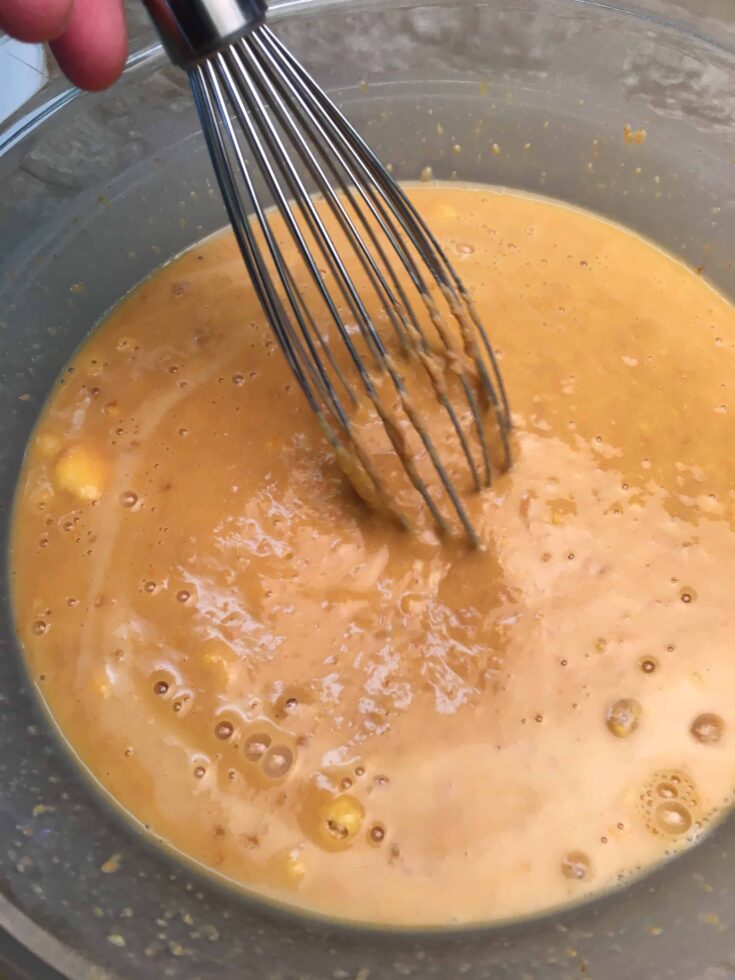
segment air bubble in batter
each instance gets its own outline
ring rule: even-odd
[[[562,874],[567,878],[571,880],[582,880],[588,877],[590,873],[591,865],[589,857],[583,851],[572,851],[566,855],[562,862],[561,866]]]
[[[680,801],[667,801],[659,805],[656,810],[656,823],[661,831],[673,835],[680,835],[687,832],[693,823],[690,811]]]
[[[293,761],[293,753],[289,747],[281,745],[275,745],[268,750],[265,755],[263,761],[263,770],[268,777],[275,779],[279,779],[285,777],[291,768]]]
[[[642,707],[637,700],[630,698],[618,699],[609,709],[606,718],[606,723],[609,730],[616,738],[627,738],[638,728],[642,714]]]
[[[691,725],[690,731],[694,738],[703,745],[708,745],[715,744],[720,741],[724,732],[724,721],[719,715],[712,713],[703,713],[698,716]]]
[[[265,733],[255,733],[248,738],[244,746],[244,753],[247,759],[254,762],[259,761],[265,754],[271,743],[271,739],[269,735]]]
[[[224,720],[219,722],[215,726],[214,733],[217,738],[224,741],[230,738],[234,732],[234,728],[231,722]]]

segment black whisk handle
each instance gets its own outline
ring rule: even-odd
[[[242,37],[264,22],[266,9],[266,0],[143,0],[171,60],[183,68],[190,68],[210,55]]]

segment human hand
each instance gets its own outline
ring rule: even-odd
[[[122,0],[0,0],[0,28],[16,39],[27,42],[48,42],[61,69],[74,84],[84,89],[99,90],[110,86],[122,72],[127,52],[126,33]]]

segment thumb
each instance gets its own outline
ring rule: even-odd
[[[79,87],[91,90],[100,90],[112,84],[120,74],[125,62],[127,51],[126,33],[122,0],[74,0],[71,16],[61,36],[50,45],[61,68],[70,80]]]

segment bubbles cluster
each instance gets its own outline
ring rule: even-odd
[[[655,771],[644,785],[639,797],[639,809],[649,831],[654,834],[678,837],[687,833],[695,822],[699,812],[699,799],[694,783],[688,775],[679,769]]]
[[[259,772],[269,783],[278,782],[286,778],[293,769],[295,761],[295,749],[287,743],[288,738],[278,738],[278,729],[271,733],[259,727],[254,730],[242,730],[236,718],[216,715],[209,723],[211,734],[219,745],[221,751],[227,751],[229,779],[235,779],[238,770],[237,759],[244,759],[246,763],[258,767]],[[169,705],[176,715],[182,718],[193,705],[193,696],[190,691],[181,689],[182,685],[171,670],[158,670],[149,677],[150,689],[156,699]],[[198,779],[205,773],[195,773]]]
[[[191,692],[182,688],[178,680],[169,671],[157,671],[151,680],[151,689],[154,696],[170,705],[171,709],[177,716],[182,717],[187,714],[193,704],[193,696]]]
[[[246,736],[242,744],[242,754],[249,763],[259,766],[262,773],[271,781],[277,781],[286,778],[293,768],[295,757],[293,749],[289,746],[280,742],[275,742],[268,732],[260,730]],[[215,725],[214,734],[217,739],[231,744],[236,749],[240,739],[234,724],[227,720],[221,720]]]

